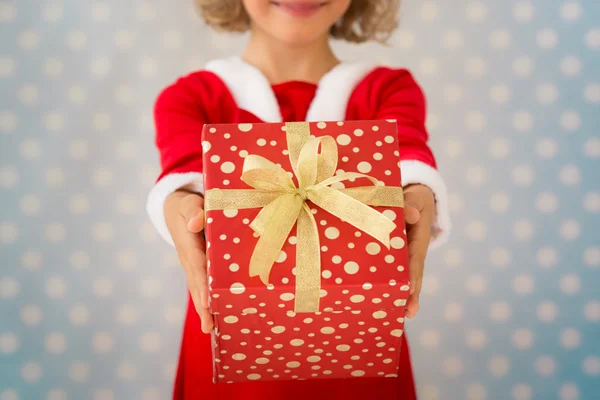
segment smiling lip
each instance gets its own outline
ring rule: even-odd
[[[307,17],[311,16],[320,10],[323,6],[327,4],[326,2],[291,1],[287,2],[277,2],[273,1],[271,3],[283,11],[295,17]]]

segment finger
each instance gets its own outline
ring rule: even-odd
[[[409,300],[405,309],[407,318],[413,318],[418,311],[420,306],[419,301],[422,283],[422,279],[421,279],[414,283],[414,288],[415,286],[414,292],[410,295]]]
[[[411,205],[406,205],[405,208],[405,222],[410,225],[415,224],[418,222],[420,218],[420,214],[419,210],[415,207]]]
[[[200,307],[200,308],[196,310],[198,311],[201,321],[201,329],[203,333],[209,333],[213,330],[214,326],[214,323],[213,316],[209,311],[207,308]]]
[[[426,218],[422,218],[419,222],[411,227],[407,232],[408,238],[409,268],[411,284],[411,295],[417,290],[418,283],[422,278],[424,269],[424,265],[430,241],[431,233],[430,225],[427,218],[427,214],[424,210],[421,215]]]
[[[188,234],[184,243],[186,249],[182,261],[187,277],[188,282],[193,282],[199,300],[198,305],[205,308],[208,308],[208,283],[206,263],[205,245],[205,241],[203,237],[195,234]]]
[[[181,201],[180,206],[180,213],[186,221],[188,230],[194,233],[199,233],[204,227],[204,212],[203,208],[204,204],[204,200],[201,196],[194,194],[186,195]]]

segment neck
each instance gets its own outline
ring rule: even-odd
[[[310,43],[293,45],[279,41],[256,29],[253,29],[246,47],[242,55],[243,60],[259,69],[271,84],[275,84],[293,80],[303,81],[317,84],[323,76],[340,62],[335,56],[330,46],[327,36]]]

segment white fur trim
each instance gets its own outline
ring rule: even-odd
[[[403,186],[411,184],[421,184],[429,187],[434,194],[436,202],[437,219],[432,227],[432,237],[430,245],[430,249],[435,249],[447,241],[451,230],[451,222],[449,210],[448,197],[447,189],[444,181],[439,172],[434,168],[420,161],[414,160],[405,160],[400,162],[400,166]]]
[[[203,174],[195,172],[177,173],[167,175],[160,179],[151,190],[147,200],[147,212],[155,228],[164,240],[174,246],[174,243],[166,224],[164,214],[164,203],[169,194],[173,193],[176,189],[186,189],[193,192],[202,193],[204,192]]]
[[[376,67],[376,64],[366,63],[341,63],[324,75],[319,83],[316,93],[307,113],[306,120],[311,122],[320,121],[343,121],[345,118],[348,102],[352,93],[357,85]]]
[[[206,64],[204,69],[217,75],[226,85],[233,97],[238,107],[252,113],[264,122],[283,122],[278,103],[270,84],[262,72],[239,57],[231,57],[223,59],[212,60]],[[370,72],[375,68],[377,64],[365,63],[340,63],[322,77],[318,84],[317,91],[307,113],[306,121],[344,121],[348,101],[355,87]]]
[[[283,122],[278,103],[270,84],[260,70],[244,61],[239,57],[231,57],[229,58],[213,60],[205,65],[204,69],[217,75],[222,80],[229,90],[233,97],[238,107],[252,113],[264,122]]]

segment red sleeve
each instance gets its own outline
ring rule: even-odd
[[[201,135],[204,124],[216,121],[226,121],[231,118],[226,114],[234,111],[233,101],[222,81],[215,75],[209,72],[200,71],[181,78],[161,91],[156,100],[154,108],[154,116],[156,132],[155,143],[160,155],[161,172],[157,181],[167,175],[175,173],[196,172],[202,173],[202,152]]]
[[[410,72],[405,69],[393,69],[381,67],[374,70],[357,86],[350,99],[347,114],[347,119],[362,120],[394,119],[397,121],[400,146],[401,160],[418,160],[434,168],[437,167],[434,156],[427,144],[428,136],[425,125],[426,109],[426,102],[424,94],[421,88],[415,80]]]
[[[147,199],[147,211],[153,224],[161,236],[172,245],[173,243],[164,218],[164,203],[169,194],[178,189],[184,188],[194,192],[204,193],[201,137],[204,124],[231,121],[237,109],[234,100],[223,82],[215,74],[205,71],[201,71],[182,77],[161,91],[156,100],[154,108],[154,115],[156,132],[155,143],[159,153],[161,171]]]

